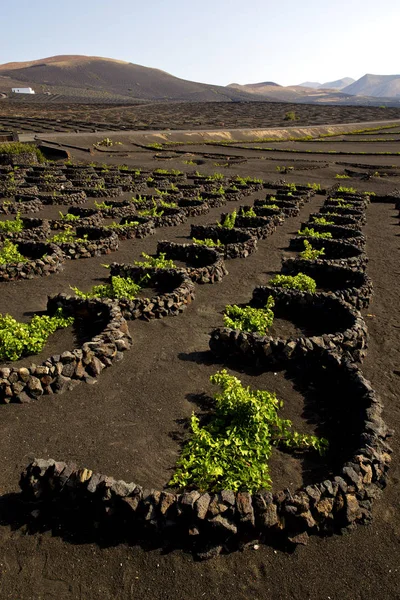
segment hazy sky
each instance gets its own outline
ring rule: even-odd
[[[120,59],[150,67],[158,68],[185,79],[222,85],[234,82],[241,83],[272,81],[287,85],[308,81],[330,81],[346,76],[357,79],[366,73],[385,74],[400,74],[399,46],[400,0],[332,0],[326,3],[319,0],[205,0],[199,1],[179,0],[70,0],[64,3],[51,0],[19,0],[7,3],[3,0],[0,46],[0,63],[31,60],[61,54],[84,54]]]

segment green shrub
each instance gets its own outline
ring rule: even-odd
[[[338,192],[343,193],[357,194],[357,192],[356,188],[350,187],[339,186],[337,190]]]
[[[311,244],[308,240],[304,240],[304,249],[301,253],[300,251],[300,256],[302,259],[309,260],[315,260],[324,255],[326,253],[325,252],[324,248],[320,249],[321,250],[315,249],[313,248]]]
[[[198,418],[192,413],[191,422],[191,437],[185,446],[177,464],[177,470],[168,485],[184,489],[195,488],[203,492],[216,492],[226,489],[236,492],[241,490],[253,493],[271,488],[271,480],[268,463],[274,447],[310,449],[323,454],[329,445],[326,439],[292,431],[292,424],[290,420],[279,418],[278,413],[283,404],[274,393],[263,390],[252,390],[248,387],[244,387],[239,379],[223,370],[210,377],[211,383],[219,386],[221,391],[214,396],[215,404],[215,411],[208,424],[201,426]]]
[[[222,222],[217,224],[220,228],[231,229],[229,230],[234,229],[237,216],[237,212],[235,209],[231,214],[227,214]]]
[[[287,121],[295,121],[299,119],[297,116],[295,111],[289,111],[285,113],[284,120]]]
[[[266,306],[260,309],[247,306],[243,308],[236,305],[229,305],[225,307],[224,324],[227,327],[243,331],[254,332],[264,335],[266,331],[273,324],[274,315],[272,308],[274,305],[274,300],[272,296],[269,296]]]
[[[0,315],[0,360],[7,360],[16,361],[22,356],[34,354],[41,352],[49,336],[58,329],[67,327],[73,323],[74,317],[63,318],[62,310],[58,309],[54,317],[35,315],[28,324],[18,322],[10,314]]]
[[[192,238],[194,243],[194,244],[201,245],[212,248],[217,247],[222,247],[223,245],[221,241],[219,240],[214,241],[210,238],[207,238],[203,240],[195,238]]]
[[[288,289],[294,289],[302,291],[307,291],[311,293],[315,293],[316,289],[316,283],[314,279],[302,273],[298,273],[298,274],[294,276],[286,275],[277,275],[268,282],[274,287],[280,287]]]
[[[9,240],[5,240],[0,251],[0,265],[5,265],[11,263],[21,263],[26,262],[29,260],[21,254],[18,249],[18,246]]]
[[[345,174],[336,174],[335,177],[337,179],[348,179],[351,177]]]
[[[127,222],[123,224],[121,224],[114,222],[108,225],[104,226],[105,228],[124,231],[122,230],[124,230],[131,227],[135,227],[139,225],[139,221],[130,221],[132,222]]]
[[[261,208],[265,210],[277,211],[280,211],[281,210],[279,206],[275,204],[266,204],[260,207]]]
[[[321,184],[319,183],[307,183],[307,187],[315,191],[321,191]]]
[[[141,278],[139,282],[134,282],[130,277],[112,276],[110,283],[93,286],[89,292],[85,293],[79,290],[78,288],[70,286],[73,291],[77,296],[85,299],[96,298],[125,299],[134,300],[141,289],[148,276]]]
[[[36,155],[39,162],[44,162],[45,158],[41,151],[33,144],[29,144],[18,142],[11,142],[9,143],[4,143],[0,144],[0,154],[4,155],[16,156],[23,155],[27,153],[32,153]]]
[[[332,238],[332,234],[329,232],[319,232],[314,230],[313,228],[306,227],[302,230],[300,230],[296,233],[301,236],[305,236],[315,238],[328,238],[326,239]]]
[[[159,203],[160,207],[165,208],[177,208],[177,203],[175,202],[168,202],[161,199],[160,199]]]
[[[142,261],[134,261],[134,265],[146,268],[165,269],[170,269],[177,268],[172,259],[166,259],[166,253],[161,253],[157,256],[153,257],[143,252],[142,253],[142,257],[146,260]]]
[[[344,209],[352,208],[352,204],[350,203],[346,203],[343,198],[339,198],[335,199],[336,198],[331,198],[330,201],[331,201],[337,205],[337,207]]]
[[[105,202],[100,202],[94,201],[95,208],[99,210],[106,211],[108,211],[113,208],[112,204],[108,204]]]
[[[256,217],[258,216],[255,212],[253,207],[250,207],[246,209],[244,208],[242,208],[240,212],[240,216],[245,217]]]
[[[325,218],[326,217],[318,217],[314,216],[313,218],[313,222],[316,224],[323,225],[334,225],[334,221],[330,221]],[[326,214],[328,214],[327,212]]]
[[[24,226],[23,227],[23,222],[20,216],[20,213],[18,212],[14,220],[12,220],[0,221],[0,232],[3,233],[10,233],[19,232],[23,230]]]
[[[80,216],[79,215],[75,215],[70,213],[64,214],[60,211],[59,213],[61,221],[62,220],[68,222],[74,222],[80,220]]]

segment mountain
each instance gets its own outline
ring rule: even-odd
[[[303,87],[317,89],[341,90],[356,81],[350,77],[346,77],[335,81],[327,82],[322,84],[318,82],[304,82],[295,87]]]
[[[146,67],[123,61],[99,57],[71,55],[61,55],[33,61],[0,65],[0,91],[11,92],[11,87],[33,87],[37,93],[59,94],[71,97],[95,97],[101,99],[113,98],[123,100],[135,100],[224,101],[255,100],[251,95],[236,89],[187,81],[173,76],[161,70]]]
[[[319,89],[321,86],[322,85],[318,82],[304,82],[300,84],[298,84],[298,87],[303,87],[315,89]]]
[[[358,96],[373,96],[379,98],[400,98],[400,75],[380,75],[366,74],[358,80],[344,88],[341,90],[345,93]]]
[[[332,82],[328,82],[320,85],[318,89],[331,89],[342,90],[348,86],[355,82],[354,78],[346,77]]]

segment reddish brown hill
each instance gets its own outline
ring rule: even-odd
[[[0,65],[0,90],[10,90],[10,80],[34,88],[36,92],[46,92],[78,96],[86,96],[103,94],[107,97],[113,96],[126,99],[151,100],[230,101],[255,99],[247,93],[233,89],[193,82],[177,78],[163,71],[122,61],[98,57],[74,56],[58,56],[21,63],[11,63]]]

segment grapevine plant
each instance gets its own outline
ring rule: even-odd
[[[20,216],[20,213],[18,212],[14,220],[10,220],[0,221],[0,233],[13,233],[22,231],[24,227],[23,222]]]
[[[210,238],[206,238],[202,240],[203,239],[192,238],[195,245],[201,245],[212,248],[217,247],[222,247],[223,245],[221,241],[219,240],[214,241]]]
[[[286,275],[277,275],[268,282],[274,287],[280,287],[288,289],[294,289],[307,292],[314,293],[316,292],[316,281],[312,278],[302,273],[298,273],[298,274],[294,276]]]
[[[332,233],[330,232],[319,232],[314,230],[314,228],[305,227],[304,229],[297,231],[298,235],[321,239],[322,238],[332,238]]]
[[[255,332],[263,335],[269,327],[271,327],[274,319],[274,315],[272,308],[274,305],[274,300],[272,296],[269,296],[266,306],[260,309],[249,306],[242,308],[236,305],[229,305],[225,307],[224,322],[224,326],[234,329],[250,332]]]
[[[215,412],[207,425],[201,426],[198,417],[192,413],[191,422],[192,434],[178,461],[176,471],[168,485],[182,489],[196,488],[201,491],[216,492],[226,489],[236,492],[242,490],[254,493],[261,489],[268,490],[272,485],[268,463],[274,447],[291,449],[314,450],[323,455],[329,445],[326,439],[293,431],[291,421],[278,417],[278,411],[284,405],[274,393],[263,390],[252,390],[248,387],[244,387],[239,379],[223,370],[210,377],[211,383],[219,386],[221,391],[214,396],[215,404]]]
[[[134,264],[141,267],[145,268],[166,269],[170,269],[177,268],[172,259],[166,259],[166,253],[161,253],[157,256],[153,257],[143,252],[142,257],[146,260],[142,261],[135,261]]]
[[[26,262],[29,260],[21,254],[18,249],[18,246],[9,240],[5,240],[0,251],[0,265],[5,265],[11,263],[21,263]]]
[[[62,309],[58,309],[54,317],[35,315],[28,324],[18,322],[10,314],[0,315],[0,360],[6,360],[15,361],[24,356],[35,354],[41,352],[50,335],[59,329],[67,327],[73,323],[74,317],[69,317],[65,318],[62,313]]]
[[[134,300],[148,278],[147,274],[137,282],[128,277],[115,276],[111,276],[110,283],[93,286],[89,292],[85,293],[75,287],[70,286],[76,296],[86,299],[97,298],[122,299]]]
[[[304,240],[304,249],[301,253],[300,251],[300,256],[302,259],[309,260],[315,260],[324,255],[325,254],[325,250],[324,248],[318,249],[314,249],[312,245],[308,240]]]

